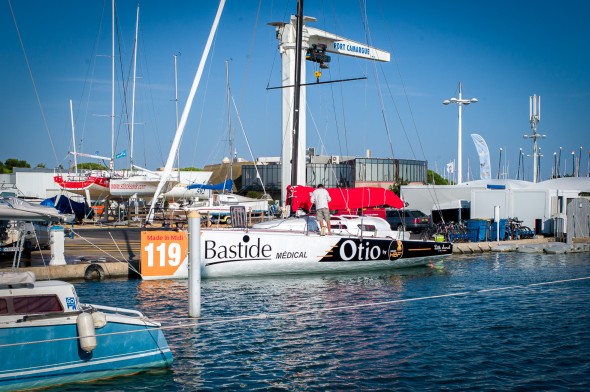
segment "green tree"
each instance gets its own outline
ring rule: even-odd
[[[24,160],[19,160],[15,158],[8,158],[4,163],[5,168],[9,170],[9,172],[12,172],[14,167],[23,168],[29,168],[31,167],[29,163]]]
[[[46,168],[46,165],[44,163],[40,163],[36,165],[36,168]]]
[[[402,185],[407,185],[409,182],[403,179],[399,179],[399,180],[392,184],[389,188],[389,190],[393,192],[397,195],[400,196],[400,189]]]
[[[193,167],[185,167],[187,168],[182,168],[179,170],[184,171],[201,171],[204,169]]]
[[[449,185],[447,180],[445,179],[437,173],[431,170],[427,170],[427,184],[442,185]]]
[[[84,162],[86,163],[81,163],[77,164],[77,168],[80,170],[107,170],[109,169],[105,166],[97,163],[88,162]]]

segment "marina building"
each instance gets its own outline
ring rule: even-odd
[[[464,182],[458,185],[430,185],[426,186],[416,185],[401,186],[401,198],[408,204],[408,208],[418,209],[427,214],[432,214],[434,222],[442,217],[447,221],[455,221],[469,219],[494,219],[494,206],[500,206],[500,219],[517,218],[539,234],[561,237],[566,233],[569,240],[572,236],[588,238],[590,226],[590,217],[586,207],[590,199],[590,177],[563,177],[535,183],[516,180],[480,180]]]
[[[425,183],[427,178],[427,161],[385,158],[325,156],[308,155],[306,165],[306,185],[315,186],[320,183],[328,187],[379,187],[387,189],[393,184],[404,182],[409,183],[414,182]],[[280,198],[280,193],[283,186],[281,182],[281,165],[278,158],[261,158],[254,164],[242,165],[242,191],[253,190],[262,192],[262,183],[267,193],[275,199]]]

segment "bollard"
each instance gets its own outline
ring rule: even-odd
[[[189,317],[200,317],[201,310],[200,297],[201,271],[200,252],[200,233],[201,217],[199,211],[192,211],[188,216],[188,235],[189,239],[188,262],[188,270],[189,274],[188,281],[189,305]]]
[[[51,261],[50,259],[49,265],[53,266],[58,265],[67,265],[64,256],[64,226],[51,226],[50,230]]]

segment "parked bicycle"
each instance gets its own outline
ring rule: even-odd
[[[451,242],[467,242],[468,240],[467,228],[465,226],[462,222],[454,223],[456,222],[442,222],[442,221],[432,225],[427,229],[421,232],[421,236],[420,237],[423,241],[432,240],[438,235],[443,235],[444,241]]]
[[[518,220],[517,216],[513,218],[508,218],[506,226],[505,240],[517,240],[521,239],[534,238],[535,232],[527,226],[523,225],[523,220]]]

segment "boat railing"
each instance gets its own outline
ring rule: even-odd
[[[124,314],[133,315],[139,318],[145,318],[144,314],[138,311],[130,309],[121,308],[99,305],[91,304],[85,304],[88,306],[92,307],[93,309],[107,312],[115,314]]]

